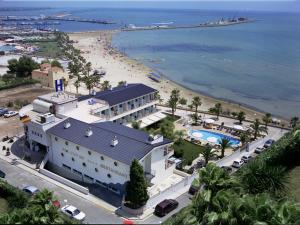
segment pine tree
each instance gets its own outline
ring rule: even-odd
[[[144,172],[142,167],[136,159],[132,162],[130,169],[130,180],[127,185],[126,188],[126,192],[125,201],[127,202],[127,206],[135,209],[140,207],[146,204],[146,203],[149,198],[147,190],[147,185],[146,181],[144,177]]]

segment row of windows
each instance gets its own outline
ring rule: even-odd
[[[118,164],[115,160],[114,165],[117,166],[118,166]],[[73,156],[71,159],[74,163],[75,160]],[[64,153],[62,152],[61,151],[61,156],[64,157]],[[99,157],[102,159],[100,160],[104,160],[104,157],[103,156]],[[83,166],[86,166],[85,162],[84,164],[83,162]],[[65,151],[68,152],[68,150]],[[90,151],[89,150],[89,152],[90,152]]]
[[[86,163],[84,162],[83,161],[82,166],[86,167]],[[95,168],[95,172],[98,172],[99,171],[98,168]],[[117,162],[114,162],[114,165],[117,166],[118,165]],[[64,153],[62,151],[61,156],[64,157]],[[71,158],[73,162],[75,161],[74,157]],[[108,174],[109,176],[108,175],[109,179],[111,177],[110,174]],[[63,166],[65,165],[64,163]]]
[[[42,138],[43,136],[44,135],[37,133],[39,132],[32,131],[32,134],[38,136]]]
[[[72,168],[69,166],[65,164],[62,164],[62,165],[65,169],[72,170]],[[73,169],[74,174],[75,173],[79,175],[81,175],[83,174],[79,171],[75,169]],[[85,174],[84,173],[84,177],[88,178],[89,179],[93,180],[95,179],[91,177]],[[110,173],[108,173],[107,176],[109,178],[111,178],[112,177]],[[98,170],[99,169],[95,168],[95,171],[98,172]]]

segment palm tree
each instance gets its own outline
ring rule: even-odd
[[[102,86],[101,84],[102,90],[107,90],[111,88],[110,82],[108,80],[104,80],[106,81],[103,81]]]
[[[173,89],[175,90],[172,90],[170,97],[168,101],[168,105],[171,109],[172,110],[172,114],[173,118],[175,117],[174,113],[175,113],[179,99],[180,99],[180,91],[177,89]]]
[[[78,92],[80,85],[81,81],[79,77],[78,77],[76,81],[75,80],[74,85],[76,89],[76,94],[78,94]]]
[[[216,103],[214,107],[209,109],[209,111],[217,115],[217,119],[219,119],[219,115],[221,114],[222,110],[222,104],[220,103]]]
[[[207,165],[209,160],[212,159],[212,158],[217,156],[216,152],[218,151],[216,150],[215,150],[208,144],[204,146],[201,150],[200,155],[201,153],[204,158],[205,164],[206,165]]]
[[[297,117],[292,117],[290,121],[290,126],[293,128],[295,128],[299,122],[299,118]]]
[[[124,81],[119,81],[117,86],[119,87],[122,86],[123,86],[128,82]]]
[[[141,121],[132,121],[131,126],[132,124],[132,128],[139,130],[140,129]]]
[[[187,99],[184,98],[180,98],[179,103],[182,107],[186,105],[187,103]]]
[[[246,119],[245,112],[241,111],[237,114],[237,118],[239,122],[239,124],[243,124],[241,123]]]
[[[240,135],[240,140],[242,144],[243,147],[244,145],[244,144],[250,141],[250,135],[248,131],[244,132],[243,131]]]
[[[259,136],[262,132],[267,133],[269,132],[267,132],[267,128],[263,126],[261,126],[261,124],[258,118],[257,120],[256,118],[255,122],[250,125],[251,128],[253,129],[254,139],[258,138],[256,137]]]
[[[216,194],[217,192],[223,189],[230,188],[235,188],[239,189],[240,187],[239,181],[232,177],[223,169],[219,167],[212,163],[208,163],[205,168],[200,169],[199,172],[199,183],[204,185],[205,190],[210,190],[212,191],[212,195]]]
[[[186,136],[186,131],[184,130],[177,130],[174,132],[174,136],[175,144],[182,144],[182,143],[184,139],[185,134]]]
[[[246,192],[254,194],[266,192],[272,193],[270,194],[275,195],[279,195],[285,192],[286,188],[285,184],[287,183],[288,179],[288,174],[285,168],[278,166],[272,166],[261,160],[253,160],[243,169],[239,175],[240,181],[246,191]]]
[[[273,122],[272,121],[272,115],[270,113],[266,113],[263,117],[262,119],[265,124],[266,129],[267,128],[269,123]]]
[[[193,107],[195,107],[195,112],[197,115],[198,111],[198,107],[201,106],[202,103],[200,97],[196,96],[194,98],[193,96],[192,103]]]
[[[194,124],[197,125],[198,124],[199,116],[198,114],[194,113],[190,115],[192,116],[191,117],[192,119]]]
[[[223,158],[225,153],[225,149],[230,147],[231,146],[230,141],[228,138],[222,138],[219,142],[219,143],[221,146],[221,158]]]

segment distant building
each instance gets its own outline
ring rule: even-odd
[[[63,69],[59,67],[52,67],[51,64],[47,63],[43,63],[42,65],[41,63],[40,69],[33,70],[32,73],[32,78],[36,80],[40,81],[41,85],[46,87],[55,88],[55,80],[65,79],[67,82],[69,79],[69,77],[67,73],[65,73]]]

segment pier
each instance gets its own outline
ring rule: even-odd
[[[241,20],[222,20],[215,22],[210,22],[201,24],[193,25],[180,25],[176,26],[168,25],[159,25],[157,26],[153,25],[151,26],[137,27],[133,25],[131,25],[128,27],[122,28],[121,31],[136,31],[155,30],[174,29],[180,29],[203,28],[216,27],[220,27],[236,25],[240,24],[249,23],[255,22],[255,20],[246,19],[242,18],[238,18]]]

